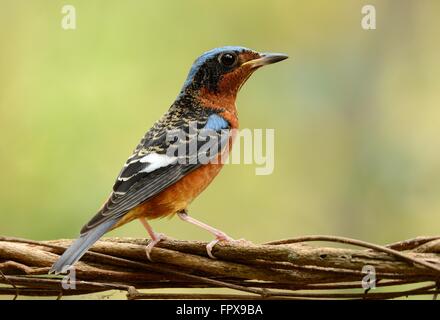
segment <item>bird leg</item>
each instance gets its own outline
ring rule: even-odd
[[[234,239],[230,237],[225,233],[198,220],[189,216],[186,211],[181,211],[177,213],[177,214],[182,220],[190,223],[200,227],[206,230],[215,236],[216,238],[212,241],[206,246],[208,256],[214,259],[216,259],[212,252],[213,247],[219,242],[222,241],[234,241]]]
[[[149,261],[153,262],[150,255],[153,247],[162,240],[166,239],[166,236],[162,233],[158,233],[154,232],[152,228],[145,218],[141,217],[139,219],[149,234],[151,239],[149,243],[146,248],[146,254]]]

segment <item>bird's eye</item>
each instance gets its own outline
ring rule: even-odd
[[[221,54],[219,61],[220,59],[221,64],[222,64],[225,66],[229,67],[233,66],[236,62],[237,61],[237,57],[235,54],[231,53],[226,53],[222,55]]]

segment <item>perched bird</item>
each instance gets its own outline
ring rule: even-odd
[[[172,105],[159,121],[147,132],[126,162],[118,176],[108,199],[97,213],[81,230],[80,235],[51,268],[50,273],[64,273],[105,233],[135,219],[139,219],[149,233],[151,240],[146,249],[147,255],[150,260],[150,250],[165,236],[154,232],[147,220],[176,214],[183,220],[205,229],[214,235],[215,239],[207,245],[208,254],[212,257],[211,249],[219,241],[229,241],[234,240],[223,232],[193,218],[188,215],[187,207],[211,182],[221,169],[223,164],[220,160],[228,151],[233,141],[233,135],[227,133],[239,126],[235,102],[237,94],[241,87],[254,71],[262,66],[278,62],[288,58],[283,54],[261,53],[242,47],[229,46],[214,49],[202,54],[194,63],[178,96]],[[203,134],[213,142],[208,151],[198,139],[195,144],[196,148],[189,147],[205,129],[210,134]],[[198,161],[202,153],[209,161]],[[177,149],[186,151],[176,155]],[[178,137],[175,132],[185,133]],[[174,147],[174,153],[169,151]]]

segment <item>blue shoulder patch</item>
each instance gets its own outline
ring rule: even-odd
[[[209,116],[206,124],[204,128],[207,129],[218,131],[223,129],[227,129],[229,127],[229,123],[222,117],[214,113]]]

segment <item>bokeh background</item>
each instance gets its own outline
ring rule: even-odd
[[[220,228],[234,237],[259,242],[310,234],[328,234],[352,237],[378,243],[386,243],[422,235],[438,234],[440,227],[440,86],[439,2],[435,0],[411,1],[355,1],[351,0],[321,1],[108,1],[0,0],[0,234],[35,239],[73,238],[105,200],[122,165],[146,130],[166,111],[178,93],[195,58],[206,50],[223,45],[242,45],[261,51],[285,52],[291,59],[257,71],[243,88],[237,102],[243,128],[275,128],[275,172],[270,176],[255,176],[255,165],[227,165],[216,180],[189,208],[193,216]],[[155,229],[176,238],[210,240],[210,235],[176,218],[151,222]],[[377,30],[364,31],[361,27],[361,6],[374,4],[377,12]],[[61,9],[64,4],[75,5],[77,17],[77,30],[63,30]],[[120,236],[147,237],[141,223],[133,222],[111,233]]]

